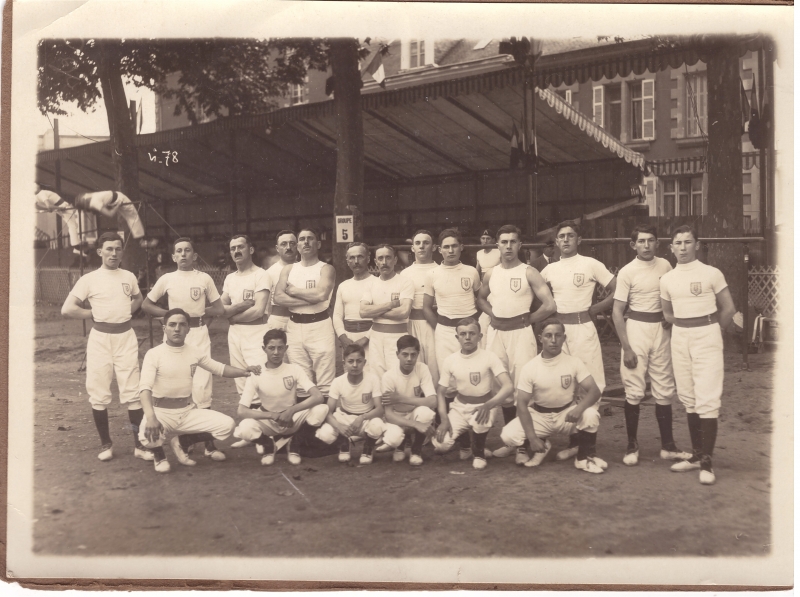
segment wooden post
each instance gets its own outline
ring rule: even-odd
[[[58,241],[57,246],[57,264],[59,268],[61,265],[61,254],[62,244],[61,240],[62,234],[62,221],[60,215],[56,212],[56,233]],[[55,162],[55,185],[56,193],[61,197],[61,167],[60,158],[57,158]],[[57,116],[54,120],[53,128],[54,132],[54,149],[57,153],[60,149],[59,121]]]
[[[237,204],[238,196],[238,177],[236,157],[236,142],[235,131],[231,129],[230,134],[231,168],[231,175],[229,181],[230,203],[231,212],[230,215],[231,235],[236,234],[238,226]]]

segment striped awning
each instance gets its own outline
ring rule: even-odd
[[[661,177],[700,174],[707,172],[704,155],[678,158],[649,161],[645,162],[645,167],[654,175]],[[760,167],[759,156],[759,152],[748,152],[742,154],[742,170],[748,170]]]

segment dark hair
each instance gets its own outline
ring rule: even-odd
[[[417,235],[421,234],[425,234],[429,236],[432,242],[434,241],[434,236],[429,230],[425,229],[420,229],[415,232],[414,233],[411,238],[412,243],[413,245],[413,240]]]
[[[366,357],[366,355],[363,346],[356,343],[352,343],[348,345],[343,349],[343,359],[345,359],[351,354],[355,353],[359,353],[362,357]]]
[[[185,317],[188,325],[190,320],[190,316],[181,308],[172,308],[165,313],[163,317],[163,324],[166,325],[169,319],[174,315],[181,315]]]
[[[508,224],[509,225],[504,225],[498,229],[497,233],[495,238],[498,240],[502,234],[512,234],[512,233],[517,235],[518,240],[522,241],[522,231],[518,227],[514,225]]]
[[[550,325],[557,325],[561,327],[562,333],[565,333],[565,327],[562,321],[556,317],[552,316],[546,319],[546,320],[542,322],[541,327],[542,332]]]
[[[348,251],[352,248],[364,248],[367,253],[368,256],[370,252],[368,245],[366,243],[358,241],[353,241],[355,242],[350,242],[347,246],[346,251]]]
[[[581,235],[580,225],[576,221],[572,220],[565,220],[556,225],[556,236],[558,236],[560,230],[566,227],[571,227],[579,238]]]
[[[311,232],[314,234],[315,238],[317,241],[321,241],[321,237],[320,234],[316,228],[309,226],[304,226],[299,229],[297,237],[298,236],[304,231]]]
[[[457,228],[446,228],[439,233],[438,242],[440,246],[445,238],[451,237],[455,238],[459,244],[462,244],[462,236],[460,232]]]
[[[682,225],[673,229],[671,233],[671,238],[673,242],[675,238],[678,234],[685,233],[691,233],[695,241],[699,240],[697,233],[694,227],[690,225]]]
[[[382,243],[378,245],[377,245],[375,249],[375,254],[377,259],[377,251],[383,248],[385,248],[391,250],[393,257],[396,257],[397,253],[395,248],[391,245],[386,243]]]
[[[277,246],[280,237],[287,234],[290,234],[296,237],[295,233],[291,230],[285,229],[283,229],[276,234],[276,244]]]
[[[239,238],[243,238],[249,247],[253,247],[254,246],[249,237],[249,236],[243,233],[237,233],[233,235],[232,235],[229,240],[229,244],[231,243],[230,242]]]
[[[407,334],[400,337],[397,341],[397,348],[398,352],[404,349],[409,348],[413,348],[419,352],[420,350],[420,345],[419,340],[415,337]]]
[[[109,231],[102,234],[97,240],[97,247],[102,248],[105,242],[111,242],[118,241],[123,244],[123,239],[118,233]]]
[[[181,242],[187,242],[191,244],[193,251],[194,249],[193,240],[189,237],[179,237],[173,241],[173,252],[174,252],[176,245]]]
[[[652,234],[658,240],[658,234],[657,227],[654,225],[641,223],[636,225],[633,229],[631,233],[631,242],[637,242],[639,233]]]
[[[462,319],[457,322],[456,328],[464,326],[475,325],[478,327],[479,331],[481,331],[481,327],[479,321],[472,317],[468,317]]]
[[[287,337],[286,333],[282,330],[275,328],[269,330],[264,334],[263,339],[263,345],[266,346],[271,340],[275,339],[283,341],[284,344],[287,344]]]

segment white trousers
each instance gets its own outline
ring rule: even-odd
[[[320,426],[325,420],[329,411],[327,405],[321,404],[305,410],[295,413],[292,418],[294,424],[290,428],[280,427],[275,421],[264,419],[259,420],[248,418],[243,419],[238,425],[233,432],[234,437],[253,442],[262,435],[270,436],[281,435],[287,436],[296,433],[305,421],[312,426]]]
[[[532,328],[528,325],[521,329],[509,331],[501,331],[489,326],[487,348],[501,359],[516,388],[517,377],[523,366],[537,355],[537,345]],[[513,403],[513,395],[508,403]]]
[[[574,434],[576,429],[593,433],[597,432],[600,422],[600,413],[594,405],[583,412],[576,424],[566,420],[567,415],[574,407],[566,409],[557,413],[541,413],[529,408],[528,410],[531,416],[535,433],[538,438],[543,439],[559,434],[568,435]],[[518,416],[503,427],[500,437],[506,446],[521,447],[527,438]]]
[[[487,314],[481,311],[478,321],[480,328],[480,330],[483,335],[479,344],[479,348],[486,349],[488,345],[488,333],[491,321],[491,317]]]
[[[268,330],[273,329],[278,329],[284,331],[286,331],[289,320],[289,316],[279,316],[274,314],[269,316],[268,321],[266,325]]]
[[[357,433],[350,437],[362,437],[365,435],[377,440],[384,434],[387,425],[383,419],[376,417],[363,422],[362,423]],[[338,431],[331,425],[326,422],[315,433],[316,437],[327,444],[332,444],[339,435]],[[358,415],[349,414],[337,408],[333,415],[337,422],[348,427],[357,419]]]
[[[625,391],[627,401],[632,404],[638,404],[644,399],[647,376],[651,381],[651,391],[658,405],[670,405],[675,394],[675,384],[673,374],[670,349],[670,331],[664,329],[660,322],[645,322],[629,319],[626,323],[626,329],[630,346],[637,358],[637,366],[634,370],[626,367],[621,357],[620,372]]]
[[[420,345],[420,352],[419,359],[428,366],[433,381],[434,387],[438,387],[439,375],[439,370],[437,361],[434,335],[434,331],[426,320],[422,320],[410,319],[409,333],[419,341]]]
[[[457,438],[471,428],[474,432],[479,434],[488,432],[493,425],[497,413],[497,409],[491,409],[489,419],[484,425],[476,422],[475,410],[482,404],[465,404],[457,398],[450,405],[448,416],[450,427],[442,442],[438,442],[435,436],[432,439],[432,443],[435,448],[440,451],[446,451],[452,448]]]
[[[684,328],[673,326],[671,345],[672,361],[678,397],[686,409],[687,413],[697,413],[702,418],[718,418],[723,388],[724,367],[723,342],[720,326],[715,324],[694,328]]]
[[[196,367],[195,373],[192,379],[192,398],[194,403],[201,409],[209,408],[212,401],[212,374],[201,367]],[[185,343],[197,347],[205,354],[210,357],[211,355],[211,344],[207,326],[204,325],[196,328],[190,328],[189,332],[186,337]],[[166,333],[163,340],[166,343]]]
[[[598,387],[602,393],[606,385],[600,342],[594,322],[590,322],[579,324],[565,324],[566,340],[563,346],[563,351],[582,360],[588,369]]]
[[[236,423],[231,417],[216,411],[205,409],[198,409],[193,405],[178,409],[154,408],[155,416],[164,428],[164,433],[155,441],[151,442],[147,440],[145,433],[148,420],[146,415],[139,427],[139,440],[145,448],[155,448],[163,445],[167,434],[179,432],[184,434],[191,433],[209,433],[217,440],[226,440],[232,433]]]
[[[404,427],[391,423],[386,423],[386,428],[383,437],[383,442],[393,448],[399,447],[402,443],[404,439],[406,430],[412,428],[414,422],[420,422],[426,425],[430,425],[435,420],[435,412],[430,408],[423,406],[419,406],[403,417],[408,421],[408,425]]]
[[[228,337],[228,343],[231,366],[243,369],[248,366],[263,365],[266,361],[266,355],[263,349],[263,337],[267,330],[267,324],[251,325],[233,324],[229,326]],[[238,394],[242,395],[245,385],[246,378],[235,378],[235,383]]]
[[[384,373],[391,369],[399,366],[399,360],[397,356],[397,343],[398,339],[407,334],[403,332],[397,333],[391,333],[377,332],[373,330],[370,333],[370,338],[368,346],[368,358],[367,360],[372,372],[377,376],[379,380],[383,378]]]
[[[299,365],[316,385],[323,395],[327,395],[331,384],[335,376],[335,367],[336,339],[331,320],[328,318],[319,322],[300,324],[290,320],[287,325],[288,348],[287,353],[290,362]],[[298,398],[307,396],[305,392],[298,391]]]
[[[92,408],[96,410],[106,410],[112,399],[111,386],[113,377],[116,376],[121,404],[127,404],[129,411],[141,408],[138,396],[140,374],[138,358],[138,342],[133,328],[121,334],[104,333],[93,328],[88,337],[86,351],[86,388]]]
[[[103,214],[109,217],[113,217],[119,214],[124,218],[134,238],[138,239],[143,237],[145,233],[144,229],[136,208],[127,196],[121,193],[116,193],[116,200],[112,201],[114,197],[114,191],[98,191],[98,192],[79,194],[75,199],[75,204],[83,209],[90,209],[98,213]]]

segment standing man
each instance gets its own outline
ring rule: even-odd
[[[130,272],[119,267],[123,254],[123,241],[117,233],[105,232],[98,240],[97,252],[103,262],[100,268],[81,277],[70,292],[62,307],[61,315],[76,319],[91,319],[93,323],[86,346],[86,387],[101,445],[98,457],[103,462],[113,458],[112,441],[110,435],[107,408],[112,399],[111,388],[112,378],[116,375],[120,403],[127,406],[129,419],[134,431],[135,457],[153,461],[153,453],[144,449],[138,439],[139,426],[144,415],[138,394],[139,378],[138,343],[131,325],[132,314],[138,310],[143,300],[135,276]],[[83,302],[89,299],[90,309],[83,308]]]
[[[199,349],[202,354],[211,357],[211,343],[205,318],[223,316],[224,310],[221,298],[211,277],[206,273],[193,269],[197,258],[191,238],[183,237],[174,240],[172,259],[177,265],[177,270],[163,275],[156,282],[142,305],[143,311],[155,318],[162,318],[167,311],[156,304],[166,293],[168,297],[168,309],[180,308],[189,315],[189,331],[185,342]],[[201,367],[196,369],[193,379],[192,398],[199,409],[209,409],[212,401],[212,385],[211,372]],[[218,461],[225,460],[225,454],[216,448],[212,439],[207,441],[205,447],[205,456]],[[207,300],[211,305],[206,307]]]
[[[540,255],[531,261],[531,266],[540,272],[549,264],[558,260],[553,258],[555,251],[555,240],[549,239],[546,243],[546,245]]]
[[[501,253],[495,242],[495,238],[487,229],[482,232],[479,243],[486,248],[477,251],[476,258],[476,264],[482,283],[489,272],[495,267],[500,264],[501,258]],[[483,336],[481,348],[487,348],[488,336],[487,332],[490,321],[489,315],[485,312],[481,312],[478,320],[480,325]]]
[[[501,263],[485,274],[477,300],[478,306],[490,319],[488,330],[487,348],[499,357],[514,384],[523,366],[537,355],[537,346],[531,325],[544,320],[556,311],[555,302],[542,276],[532,267],[520,261],[519,252],[521,245],[521,230],[513,225],[506,225],[497,230],[498,245],[501,256]],[[502,407],[505,424],[509,423],[516,415],[512,396]],[[534,297],[538,298],[542,306],[534,313],[529,312]],[[508,456],[511,452],[501,447],[493,455],[501,457]]]
[[[335,333],[343,349],[352,343],[356,343],[366,350],[370,342],[370,330],[373,324],[372,319],[361,317],[360,312],[362,298],[371,287],[376,278],[369,272],[368,265],[370,255],[367,245],[361,242],[354,242],[349,244],[346,254],[346,262],[354,277],[342,282],[337,288],[332,320]]]
[[[375,249],[375,261],[379,271],[379,277],[373,281],[361,299],[360,317],[374,319],[369,342],[369,360],[371,369],[380,380],[385,372],[397,365],[396,345],[399,338],[407,334],[409,317],[414,296],[414,286],[410,280],[397,274],[394,269],[397,262],[396,251],[392,245],[382,244]]]
[[[654,255],[658,246],[657,228],[650,225],[636,225],[631,234],[631,246],[636,253],[636,258],[620,270],[614,295],[613,320],[622,348],[620,371],[626,395],[624,409],[628,439],[628,444],[623,463],[631,467],[638,463],[639,449],[637,437],[640,406],[645,394],[646,378],[651,380],[652,393],[656,401],[655,413],[659,428],[662,447],[660,454],[662,459],[671,460],[689,459],[691,454],[679,451],[673,439],[672,416],[672,400],[675,390],[670,351],[670,332],[663,316],[660,295],[660,278],[673,269],[668,261]]]
[[[686,409],[693,454],[691,458],[674,464],[671,469],[677,473],[700,469],[699,479],[702,484],[712,484],[716,481],[711,459],[716,440],[724,374],[724,361],[722,332],[731,323],[735,309],[725,278],[719,270],[697,260],[698,239],[695,230],[689,226],[679,226],[673,231],[671,249],[677,260],[676,268],[662,277],[660,282],[661,300],[665,319],[674,326],[671,343],[671,354],[678,396]]]
[[[270,286],[270,300],[269,317],[267,323],[267,329],[279,329],[285,331],[289,320],[289,309],[275,304],[274,299],[276,287],[283,268],[296,262],[297,254],[297,238],[291,230],[281,230],[276,236],[276,249],[279,259],[269,267],[266,271]]]
[[[573,221],[563,221],[556,226],[556,242],[561,254],[560,260],[545,267],[541,273],[545,281],[550,284],[557,308],[557,317],[565,326],[566,340],[563,347],[564,352],[577,357],[584,362],[602,394],[606,384],[600,342],[592,316],[611,308],[617,280],[600,261],[577,253],[581,238],[579,225]],[[568,449],[557,453],[557,459],[565,461],[578,453],[578,435],[572,435]],[[608,297],[595,304],[591,304],[597,283],[608,290]]]
[[[298,245],[301,261],[283,268],[275,292],[275,304],[289,308],[290,320],[287,326],[288,347],[287,351],[290,362],[299,365],[313,381],[323,396],[327,396],[331,384],[335,376],[335,334],[328,310],[331,295],[335,285],[335,270],[332,266],[321,261],[318,256],[321,245],[318,232],[307,227],[300,230],[298,237]],[[307,394],[297,394],[305,399]]]
[[[400,275],[410,280],[414,286],[414,297],[410,314],[409,333],[419,341],[419,360],[427,365],[435,387],[438,383],[438,369],[435,350],[434,329],[430,323],[426,320],[423,308],[426,283],[431,272],[438,265],[433,260],[434,243],[432,233],[426,230],[420,230],[415,233],[410,246],[416,260],[410,266],[402,271]]]

